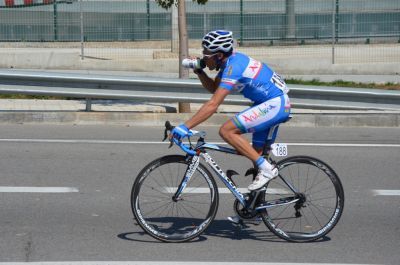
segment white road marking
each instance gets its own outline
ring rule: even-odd
[[[74,143],[83,144],[81,143],[90,144],[169,144],[168,140],[164,142],[160,141],[137,141],[131,140],[133,141],[125,140],[101,140],[79,139],[15,139],[10,138],[6,139],[0,139],[0,142],[10,142],[33,143],[68,143],[66,144]],[[359,144],[353,143],[355,144],[349,143],[285,143],[289,146],[312,146],[335,147],[396,147],[400,147],[400,144]],[[208,142],[211,144],[226,145],[226,142]]]
[[[344,144],[338,143],[287,143],[288,146],[314,146],[333,147],[400,147],[400,144],[360,144],[342,143]]]
[[[149,261],[60,261],[56,262],[42,261],[40,262],[0,262],[0,265],[27,265],[25,264],[34,265],[228,265],[226,264],[233,265],[369,265],[367,264],[340,263],[290,263],[268,262],[217,262],[203,261],[205,262],[197,261]]]
[[[376,196],[400,196],[400,190],[372,190],[373,195]]]
[[[76,188],[72,187],[20,187],[4,186],[0,186],[0,193],[66,193],[78,192],[80,191]]]

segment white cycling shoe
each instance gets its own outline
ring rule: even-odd
[[[257,190],[263,187],[270,181],[278,176],[278,170],[279,169],[275,168],[270,171],[259,170],[257,175],[254,181],[248,186],[248,190],[252,191]]]

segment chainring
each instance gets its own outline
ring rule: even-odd
[[[255,211],[250,211],[244,208],[244,206],[240,203],[238,199],[237,198],[234,202],[233,208],[236,213],[243,219],[251,219],[257,216],[258,213]],[[249,194],[244,194],[245,196]]]

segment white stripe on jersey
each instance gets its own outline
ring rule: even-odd
[[[262,63],[250,57],[249,58],[249,62],[244,72],[243,73],[243,77],[250,78],[252,79],[256,77],[260,71],[262,67]]]

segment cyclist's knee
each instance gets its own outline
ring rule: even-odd
[[[229,131],[225,125],[225,124],[221,126],[219,130],[219,135],[224,139],[228,136],[229,132]]]
[[[219,135],[224,139],[228,138],[232,135],[238,132],[237,128],[228,121],[221,126],[219,130]]]

